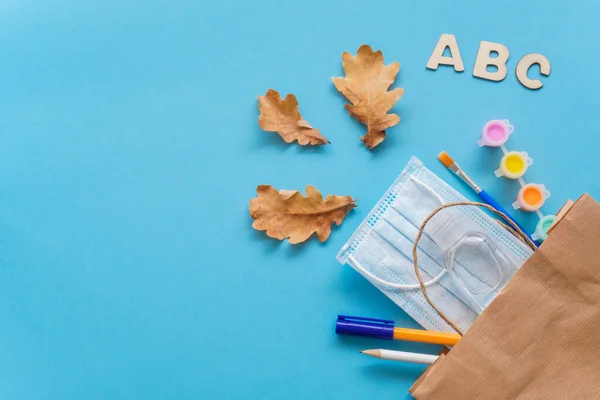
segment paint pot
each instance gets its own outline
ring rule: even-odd
[[[506,153],[501,160],[498,170],[495,171],[497,178],[502,176],[511,179],[517,179],[522,177],[526,172],[529,166],[532,165],[533,161],[526,152],[511,151]]]
[[[544,242],[548,237],[548,231],[556,219],[556,216],[552,215],[549,215],[542,218],[538,223],[535,231],[532,235],[532,238],[537,241]]]
[[[479,146],[497,147],[501,146],[506,143],[510,135],[514,130],[514,126],[510,124],[508,120],[492,120],[487,123],[486,124],[483,129],[481,138],[477,142]]]
[[[517,195],[516,201],[512,204],[514,209],[519,209],[531,212],[539,210],[550,196],[550,191],[547,190],[543,184],[537,184],[531,183],[523,186],[519,191]]]

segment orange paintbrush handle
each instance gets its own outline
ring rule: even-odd
[[[426,343],[450,346],[456,345],[461,338],[461,336],[457,334],[412,329],[400,328],[394,327],[393,340],[399,340]]]

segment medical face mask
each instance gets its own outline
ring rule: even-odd
[[[441,210],[428,223],[418,245],[418,264],[432,302],[462,330],[466,332],[474,321],[496,296],[532,252],[528,247],[480,209],[470,206],[459,206]],[[415,273],[412,252],[414,241],[425,218],[442,205],[451,202],[468,201],[424,166],[421,161],[413,157],[404,170],[361,224],[339,253],[337,259],[343,264],[349,264],[382,291],[426,329],[453,332],[451,328],[428,303],[422,293]]]

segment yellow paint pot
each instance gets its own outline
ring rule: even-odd
[[[523,176],[527,170],[527,169],[533,162],[526,152],[511,151],[511,152],[506,153],[500,162],[499,168],[495,172],[496,176],[499,177],[503,176],[510,179],[517,179]]]
[[[523,186],[518,193],[516,200],[513,204],[513,208],[531,212],[539,210],[550,196],[550,193],[543,184],[535,184],[531,183]]]

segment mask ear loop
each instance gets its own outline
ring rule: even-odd
[[[358,270],[372,280],[382,285],[399,290],[406,291],[416,290],[422,288],[421,283],[417,284],[399,284],[390,282],[382,279],[376,276],[366,269],[351,255],[347,258],[356,270]],[[439,201],[440,205],[444,204],[443,199],[434,191],[419,179],[411,175],[410,179],[427,191],[429,191],[431,195]],[[426,287],[434,285],[448,272],[446,268],[443,268],[439,274],[430,280],[423,283]]]
[[[522,240],[534,251],[538,248],[535,245],[523,231],[505,214],[497,210],[488,204],[475,202],[455,202],[442,205],[431,213],[423,222],[415,239],[413,247],[413,257],[415,273],[419,282],[422,293],[431,307],[439,314],[442,319],[458,333],[462,336],[465,333],[454,323],[433,303],[428,294],[426,286],[418,266],[418,257],[417,250],[418,243],[424,231],[426,225],[437,213],[446,208],[465,205],[481,207],[485,208],[494,213],[508,223],[511,228],[509,231]]]
[[[348,259],[350,263],[354,268],[358,270],[364,275],[365,275],[371,280],[388,287],[405,291],[416,290],[422,288],[421,283],[417,284],[399,284],[390,282],[382,279],[378,277],[363,267],[353,255],[349,255]],[[437,276],[432,279],[428,281],[423,283],[427,287],[435,284],[447,273],[447,269],[444,268]]]

